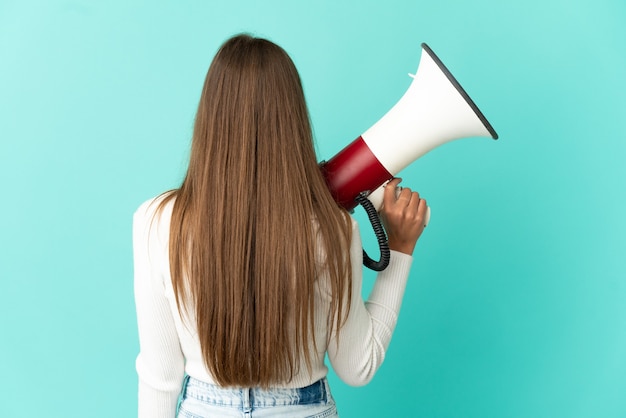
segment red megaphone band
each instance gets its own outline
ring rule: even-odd
[[[328,161],[319,164],[332,195],[341,206],[350,211],[357,205],[355,198],[362,192],[372,192],[385,182],[393,177],[374,155],[361,136],[360,136]]]

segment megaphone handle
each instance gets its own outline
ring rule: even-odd
[[[382,271],[388,266],[390,259],[390,251],[386,235],[377,212],[374,206],[367,198],[365,193],[360,193],[355,200],[365,209],[379,244],[380,252],[380,260],[377,262],[371,259],[364,249],[363,252],[363,264],[370,269],[376,271]]]

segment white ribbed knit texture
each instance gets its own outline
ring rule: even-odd
[[[193,318],[181,318],[176,305],[169,271],[168,248],[170,219],[173,201],[167,205],[160,216],[153,218],[159,199],[151,199],[140,206],[133,216],[134,281],[140,348],[136,363],[139,380],[139,418],[174,418],[177,399],[185,372],[194,378],[210,383],[215,383],[203,363]],[[362,300],[362,248],[358,225],[353,220],[353,236],[351,247],[353,282],[351,307],[347,319],[338,336],[332,334],[327,345],[329,307],[330,299],[324,276],[320,277],[315,300],[315,337],[317,352],[312,355],[313,366],[311,375],[303,363],[293,380],[285,383],[283,387],[305,387],[325,376],[328,370],[324,362],[326,352],[335,372],[347,384],[358,386],[368,383],[382,363],[396,324],[412,260],[412,256],[392,251],[389,267],[378,275],[367,302]]]

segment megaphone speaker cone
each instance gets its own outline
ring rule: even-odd
[[[483,124],[485,128],[494,140],[498,140],[498,135],[492,126],[475,103],[443,63],[426,43],[421,43],[422,48],[436,64],[442,72],[447,77],[450,82],[457,90],[467,103],[472,109]]]

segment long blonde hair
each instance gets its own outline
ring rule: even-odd
[[[316,280],[323,272],[327,275],[332,295],[328,326],[339,327],[349,307],[351,283],[349,248],[351,237],[351,225],[348,214],[335,203],[320,172],[314,148],[310,122],[300,78],[292,61],[284,50],[270,41],[239,34],[225,42],[219,50],[207,73],[195,121],[188,171],[180,188],[171,192],[160,206],[175,197],[170,232],[170,260],[172,280],[179,309],[188,308],[194,313],[204,362],[216,381],[223,386],[267,386],[291,380],[298,371],[302,354],[309,371],[311,367],[310,347],[314,340],[314,297]],[[321,264],[316,249],[321,246],[324,256]]]

